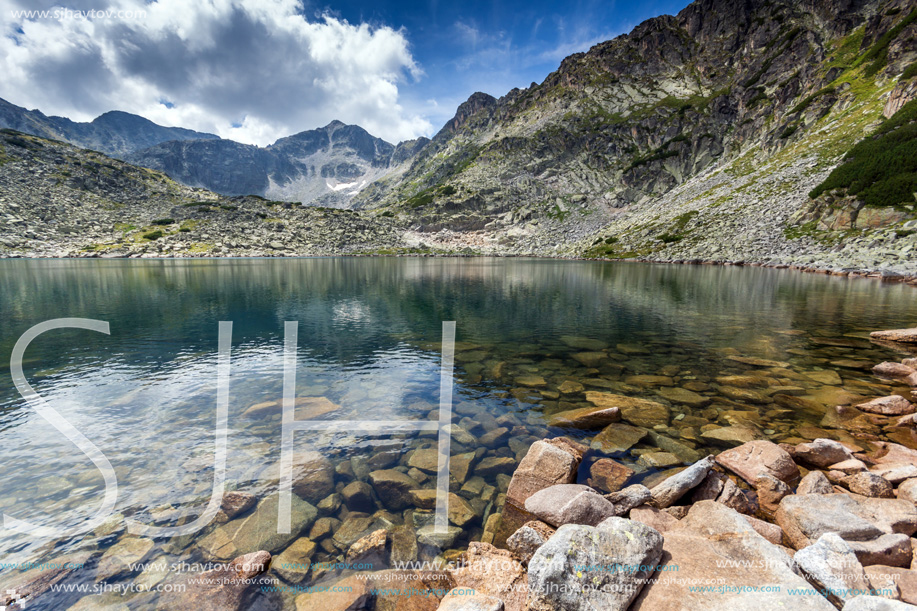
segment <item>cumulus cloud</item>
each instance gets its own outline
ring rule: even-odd
[[[150,3],[130,0],[72,1],[65,7],[48,0],[0,0],[0,74],[0,97],[20,105],[85,121],[113,108],[139,114],[164,125],[188,127],[245,142],[266,144],[281,136],[326,124],[335,119],[360,125],[373,134],[394,142],[432,132],[432,126],[424,117],[401,106],[398,86],[423,75],[413,58],[405,32],[388,27],[354,24],[327,14],[308,19],[299,0],[160,0]],[[114,11],[110,16],[96,14],[88,18],[73,14],[80,10]],[[18,11],[51,10],[52,15],[26,17]]]

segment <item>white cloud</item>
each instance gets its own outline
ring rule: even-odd
[[[404,30],[353,23],[327,15],[311,20],[305,17],[299,0],[159,0],[148,5],[141,0],[114,0],[105,8],[80,0],[67,8],[146,12],[143,19],[30,18],[14,17],[14,10],[55,10],[53,1],[0,0],[0,74],[0,96],[16,104],[85,121],[113,108],[139,114],[161,124],[188,127],[245,142],[267,144],[278,137],[324,125],[335,119],[360,125],[373,134],[394,142],[430,133],[434,128],[424,117],[406,110],[399,101],[399,85],[423,75],[413,58]]]

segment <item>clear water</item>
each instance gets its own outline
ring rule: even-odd
[[[280,260],[0,260],[0,455],[3,467],[0,511],[13,517],[61,527],[80,525],[101,503],[102,479],[88,459],[33,411],[13,386],[8,361],[17,338],[33,325],[53,318],[80,317],[109,321],[111,335],[75,330],[52,331],[35,340],[25,355],[25,374],[37,392],[106,454],[119,478],[117,513],[167,527],[199,515],[209,498],[213,477],[218,321],[233,321],[227,487],[266,497],[276,490],[280,449],[280,417],[243,417],[249,406],[282,397],[283,321],[299,321],[298,397],[324,397],[341,407],[322,419],[426,419],[439,401],[440,332],[442,320],[456,320],[457,340],[454,422],[481,423],[477,435],[504,423],[513,433],[478,452],[518,460],[535,439],[566,432],[544,426],[546,414],[589,405],[583,393],[560,394],[554,390],[564,380],[582,381],[586,389],[649,398],[670,406],[672,419],[653,430],[701,454],[722,448],[701,435],[707,430],[736,423],[778,443],[826,435],[864,445],[880,437],[917,445],[885,422],[845,427],[824,417],[838,403],[906,390],[873,378],[867,366],[903,355],[867,340],[869,331],[913,325],[917,319],[917,291],[910,287],[754,268],[701,267],[511,259],[331,258]],[[66,576],[65,583],[94,584],[102,553],[130,537],[115,525],[103,532],[41,540],[0,528],[0,565],[88,556],[84,567]],[[414,447],[435,445],[435,438],[418,434],[370,437],[344,433],[297,434],[297,449],[319,449],[336,466],[345,461],[357,464],[384,449],[405,457]],[[790,409],[770,396],[751,402],[723,390],[717,376],[761,373],[822,409]],[[141,560],[206,561],[209,554],[198,545],[213,527],[195,536],[156,542]],[[659,451],[651,436],[616,457],[639,471],[634,481],[654,477],[660,470],[638,456]],[[465,525],[455,548],[482,537],[486,516],[500,510],[501,496],[475,503],[480,515]],[[661,398],[659,383],[696,389],[710,404],[693,407]],[[156,608],[156,594],[132,593],[115,599],[133,609]],[[604,355],[593,369],[570,357],[584,351],[582,340]],[[252,605],[292,607],[292,593],[262,596]],[[47,608],[66,608],[92,593],[57,594]],[[788,367],[766,367],[736,362],[731,355],[781,361]],[[122,569],[106,583],[135,583],[139,572]],[[0,569],[0,585],[23,580],[21,569]],[[318,549],[312,561],[335,560],[343,551]],[[501,492],[506,480],[489,473],[484,480]],[[526,376],[542,376],[544,386],[523,386]],[[571,431],[586,443],[599,431]],[[642,380],[633,376],[661,374],[672,381]],[[474,451],[478,444],[456,445],[452,452]],[[405,514],[392,511],[387,517],[397,523]],[[339,473],[338,487],[351,480]],[[329,578],[316,572],[309,580]]]

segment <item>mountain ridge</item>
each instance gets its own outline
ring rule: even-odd
[[[88,149],[97,150],[113,157],[123,157],[129,153],[169,140],[208,139],[218,139],[218,136],[179,127],[167,127],[159,125],[141,116],[116,110],[103,113],[90,122],[76,122],[64,117],[48,116],[37,110],[28,110],[0,98],[0,128],[7,128],[51,139],[61,140]]]

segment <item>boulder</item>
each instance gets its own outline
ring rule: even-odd
[[[108,548],[98,561],[95,580],[99,582],[126,572],[130,572],[130,565],[141,562],[155,546],[153,539],[129,536],[122,539],[112,546]]]
[[[787,484],[766,472],[762,472],[754,482],[754,486],[757,493],[759,506],[763,513],[769,516],[773,515],[777,511],[780,502],[783,498],[792,493],[792,491]]]
[[[754,485],[756,480],[761,473],[767,474],[779,480],[791,485],[798,481],[800,476],[798,468],[789,454],[775,443],[765,440],[755,440],[722,452],[716,456],[716,462],[727,469],[737,474],[750,484]]]
[[[811,442],[798,444],[795,448],[794,455],[796,459],[819,468],[825,468],[831,465],[854,458],[850,450],[842,444],[833,440],[821,438],[817,438]]]
[[[703,500],[716,500],[720,495],[724,489],[725,481],[729,478],[722,472],[712,469],[696,488],[692,491],[691,498],[692,504]]]
[[[726,478],[724,482],[723,490],[715,501],[743,514],[755,513],[755,509],[754,505],[744,491],[739,488],[730,478]]]
[[[797,494],[833,494],[835,491],[832,485],[822,471],[810,471],[807,475],[802,478],[797,488]]]
[[[870,468],[870,473],[879,476],[895,485],[899,483],[912,478],[917,478],[917,466],[909,463],[881,463]]]
[[[827,599],[840,609],[845,602],[869,587],[865,571],[848,544],[836,533],[826,533],[820,537],[816,543],[797,552],[792,559],[811,584],[826,593]]]
[[[889,481],[882,477],[873,473],[865,472],[861,472],[845,477],[842,481],[843,485],[847,487],[851,492],[865,496],[881,498],[894,498],[894,489],[892,485]]]
[[[884,534],[877,538],[866,541],[850,541],[849,545],[863,566],[868,566],[877,564],[902,567],[910,567],[913,554],[910,537],[903,534]]]
[[[917,504],[917,477],[908,479],[900,483],[898,487],[898,498],[912,503]]]
[[[605,519],[615,515],[615,508],[611,503],[591,488],[587,486],[574,484],[559,484],[537,492],[527,499],[525,503],[525,510],[545,522],[555,527],[567,524],[582,524],[595,526]]]
[[[372,487],[365,482],[359,481],[353,481],[342,489],[340,493],[344,503],[350,511],[371,512],[375,510],[375,504],[372,492]]]
[[[913,504],[896,499],[877,499],[845,494],[798,494],[785,497],[781,502],[775,518],[783,530],[788,540],[795,549],[801,549],[811,544],[826,532],[837,532],[845,541],[869,541],[885,534],[901,533],[911,535],[917,528],[917,509]]]
[[[876,596],[868,595],[859,595],[848,601],[843,608],[843,611],[913,611],[913,606],[909,604]]]
[[[446,549],[452,547],[463,532],[461,528],[454,526],[448,526],[444,532],[437,531],[434,524],[430,524],[417,529],[417,543],[442,549]]]
[[[662,552],[663,538],[657,531],[639,522],[613,517],[593,526],[565,524],[536,553],[529,563],[528,576],[528,610],[543,611],[585,609],[600,609],[610,611],[625,611],[640,592],[647,578],[653,576]]]
[[[895,586],[902,602],[917,605],[917,571],[904,568],[882,565],[865,566],[866,574],[872,588],[880,591],[891,586]]]
[[[590,477],[588,481],[589,485],[601,491],[612,493],[616,492],[624,488],[627,482],[634,474],[634,470],[616,461],[609,458],[601,458],[593,463],[589,469]]]
[[[864,412],[888,416],[899,416],[916,413],[917,407],[905,398],[898,395],[889,396],[878,398],[856,405],[856,408]]]
[[[549,416],[546,422],[547,426],[581,429],[599,429],[621,420],[621,414],[619,408],[587,407],[559,412]]]
[[[783,534],[781,528],[777,525],[759,519],[749,515],[742,515],[745,519],[752,527],[756,532],[770,542],[776,545],[782,545]]]
[[[372,582],[367,579],[365,574],[355,574],[340,580],[325,589],[317,589],[298,595],[295,599],[295,611],[354,611],[366,609],[373,597],[371,593]]]
[[[526,500],[534,493],[554,485],[575,483],[581,458],[572,452],[547,441],[537,441],[530,446],[526,455],[520,462],[513,475],[507,490],[507,501],[514,503],[520,507],[524,506]]]
[[[750,611],[762,609],[782,609],[832,611],[834,607],[817,593],[801,593],[812,589],[806,581],[794,572],[792,560],[785,551],[761,537],[742,515],[721,504],[707,500],[694,504],[677,526],[666,533],[663,545],[662,566],[631,607],[631,611],[677,611],[715,609],[728,609],[732,611]],[[711,583],[727,584],[715,592],[705,591],[695,585]],[[801,591],[790,595],[790,589]]]
[[[649,505],[642,505],[632,509],[628,515],[629,519],[642,523],[652,528],[661,533],[666,532],[678,524],[679,520],[673,516],[667,513]]]
[[[605,498],[615,506],[615,515],[620,516],[626,515],[630,510],[641,505],[648,504],[653,498],[650,490],[645,486],[641,484],[635,484],[617,492],[605,495]]]
[[[713,456],[707,456],[684,470],[670,477],[651,489],[653,500],[652,504],[659,508],[665,508],[671,506],[690,490],[702,482],[714,465],[715,460]]]
[[[357,608],[362,610],[368,608],[378,611],[437,611],[442,600],[455,586],[450,574],[442,570],[401,570],[378,571],[369,575],[370,586],[376,589],[371,605]],[[316,611],[328,611],[325,607],[320,607]]]
[[[482,459],[475,468],[475,474],[487,478],[495,477],[500,474],[508,474],[513,472],[516,467],[516,462],[514,458],[499,456],[489,456]]]
[[[544,522],[538,521],[531,521],[526,523],[505,540],[507,549],[515,554],[524,564],[528,563],[538,548],[542,545],[553,535],[556,530]]]
[[[699,408],[704,407],[711,402],[711,398],[699,394],[690,390],[680,387],[663,387],[656,391],[660,396],[673,403],[677,403],[687,405],[694,408]]]
[[[506,611],[525,611],[526,595],[525,589],[526,579],[525,570],[519,561],[509,551],[499,549],[487,543],[471,542],[463,557],[463,561],[458,567],[450,571],[455,587],[470,588],[479,594],[495,597],[503,601]]]
[[[896,380],[906,380],[913,374],[917,372],[914,368],[895,362],[884,362],[875,366],[872,370],[875,375],[882,378]]]
[[[442,600],[437,611],[504,611],[505,607],[503,601],[497,597],[480,594],[468,594],[466,589],[460,588],[456,590],[450,590]]]

